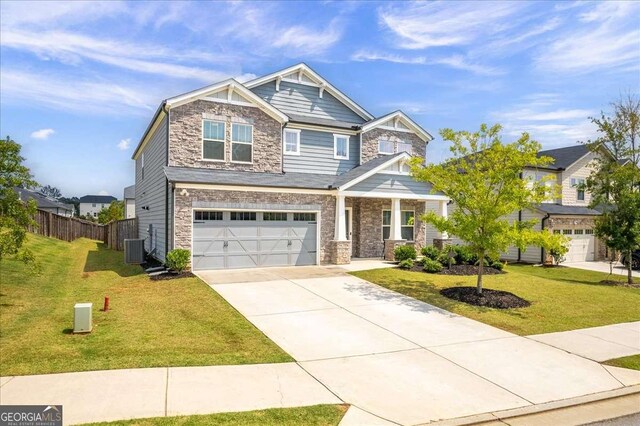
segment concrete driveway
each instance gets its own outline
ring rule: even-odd
[[[562,264],[564,266],[581,269],[606,273],[608,274],[611,272],[617,276],[622,276],[626,277],[628,272],[625,266],[618,262],[614,263],[613,270],[611,270],[610,263],[606,261],[590,261],[588,262],[566,262]],[[640,271],[634,270],[631,275],[635,277],[640,277]]]
[[[537,341],[511,334],[385,289],[347,274],[344,269],[333,267],[303,267],[242,271],[213,271],[200,274],[215,290],[270,338],[295,358],[302,367],[342,400],[355,406],[374,419],[403,424],[416,424],[522,407],[606,391],[640,382],[640,374],[630,376],[627,371],[608,367]]]

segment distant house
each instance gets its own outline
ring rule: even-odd
[[[125,209],[124,213],[125,219],[135,218],[135,184],[124,188],[124,209]]]
[[[74,216],[74,206],[70,204],[65,204],[53,198],[47,196],[39,192],[21,188],[15,188],[15,190],[19,195],[21,200],[25,202],[31,200],[35,201],[39,209],[48,211],[57,214],[69,217]]]
[[[99,212],[104,208],[109,206],[112,201],[118,201],[115,197],[108,195],[86,195],[80,198],[79,210],[80,216],[85,216],[88,214],[93,217],[97,217]]]

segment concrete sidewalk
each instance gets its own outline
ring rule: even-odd
[[[612,271],[608,261],[589,261],[587,262],[568,262],[562,263],[563,266],[599,272],[602,272],[608,274],[611,272],[618,278],[622,276],[627,277],[628,272],[625,266],[618,262],[614,263]],[[640,277],[640,271],[634,270],[631,275],[635,277]]]
[[[273,408],[296,407],[320,404],[339,404],[343,402],[295,363],[201,367],[155,368],[99,371],[12,377],[3,377],[0,381],[0,403],[4,405],[18,404],[23,405],[62,404],[65,424],[72,424],[140,418],[245,411]]]

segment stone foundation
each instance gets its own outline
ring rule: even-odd
[[[329,246],[330,256],[330,260],[332,264],[340,265],[347,264],[351,262],[351,240],[342,241],[336,240],[331,240]]]
[[[395,248],[406,244],[406,240],[385,240],[384,243],[384,260],[390,261],[394,261],[395,260],[394,253]]]
[[[433,241],[433,246],[440,250],[442,250],[446,247],[450,245],[452,245],[452,239],[446,239],[434,238]]]

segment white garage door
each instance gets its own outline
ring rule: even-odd
[[[194,211],[193,224],[193,270],[248,268],[256,267],[312,265],[317,263],[317,213],[311,213],[228,211]]]
[[[574,262],[593,261],[595,258],[595,239],[591,229],[576,229],[574,230],[564,230],[563,233],[571,239],[569,244],[569,250],[566,256],[566,262]]]

